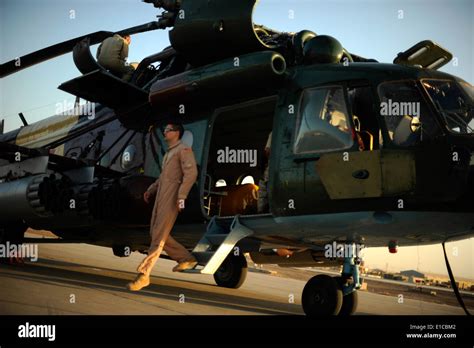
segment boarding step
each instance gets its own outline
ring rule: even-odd
[[[197,268],[185,271],[187,273],[214,274],[218,269],[239,241],[253,234],[253,231],[240,223],[238,215],[232,218],[220,219],[215,216],[210,221],[205,234],[193,249],[192,253],[196,258],[198,262],[198,267],[203,266],[201,269]]]
[[[204,252],[200,252],[194,253],[193,251],[193,254],[197,260],[199,265],[206,265],[215,254],[215,252],[213,251],[206,251]]]

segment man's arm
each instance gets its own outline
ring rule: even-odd
[[[124,39],[123,42],[122,48],[120,54],[120,59],[124,62],[125,62],[128,56],[129,50],[129,46],[128,44]]]
[[[155,181],[155,182],[150,185],[146,191],[147,192],[151,195],[157,194],[156,193],[160,183],[159,180],[159,176]]]
[[[150,202],[150,198],[156,193],[159,186],[159,177],[154,183],[150,185],[143,195],[143,198],[146,203],[148,203]]]
[[[183,179],[178,191],[178,199],[183,200],[187,198],[188,194],[191,189],[197,178],[197,174],[198,174],[196,162],[192,149],[188,147],[186,147],[179,152],[181,168],[183,173]]]

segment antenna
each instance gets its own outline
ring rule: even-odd
[[[23,114],[23,112],[22,114],[20,111],[19,116],[24,126],[28,126],[28,124]]]

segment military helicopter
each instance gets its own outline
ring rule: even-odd
[[[355,313],[361,281],[359,271],[360,257],[354,251],[357,246],[374,247],[387,246],[392,253],[399,246],[441,243],[471,237],[474,233],[474,170],[471,154],[474,149],[473,126],[474,88],[462,79],[436,70],[451,60],[453,55],[433,41],[424,40],[398,55],[390,65],[349,53],[336,38],[306,30],[295,33],[280,32],[251,22],[255,0],[145,0],[164,11],[158,21],[123,30],[118,34],[132,34],[169,27],[170,47],[141,60],[130,82],[125,82],[99,65],[90,52],[90,47],[115,33],[100,31],[40,50],[1,65],[1,78],[70,51],[81,76],[60,85],[60,89],[94,104],[95,115],[57,115],[0,136],[0,223],[3,242],[42,242],[23,235],[27,227],[50,230],[59,237],[54,242],[79,242],[111,247],[116,256],[127,256],[130,251],[147,252],[151,207],[143,202],[142,193],[159,174],[166,146],[160,128],[172,119],[180,118],[186,128],[182,141],[192,147],[199,167],[199,175],[172,233],[174,237],[192,251],[200,263],[191,273],[213,274],[218,287],[239,288],[247,275],[246,253],[256,264],[275,264],[285,267],[319,267],[342,266],[341,276],[317,275],[308,281],[302,294],[302,306],[307,315],[346,315]],[[259,183],[266,166],[262,153],[271,132],[271,145],[269,164],[269,211],[257,211]],[[342,245],[350,253],[327,255],[327,245]],[[247,151],[256,151],[258,160],[251,163]],[[457,289],[446,257],[453,288]],[[250,176],[254,183],[245,183]]]

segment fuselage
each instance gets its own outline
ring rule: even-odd
[[[467,122],[456,124],[456,119],[447,108],[452,100],[434,100],[438,96],[428,88],[446,89],[464,100],[464,104],[472,107],[473,103],[464,82],[450,75],[432,70],[377,63],[352,63],[347,66],[336,64],[297,66],[288,69],[285,78],[272,93],[213,108],[202,108],[196,111],[185,125],[187,133],[184,140],[192,146],[199,168],[199,176],[173,234],[190,249],[205,231],[206,223],[215,215],[225,216],[242,215],[242,221],[255,231],[252,237],[263,244],[301,247],[325,244],[332,241],[359,241],[371,246],[381,246],[394,239],[401,245],[432,243],[472,236],[474,224],[474,205],[471,197],[474,190],[474,177],[471,159],[474,143],[469,124],[472,110],[464,110]],[[99,106],[94,120],[79,117],[69,124],[65,115],[61,121],[68,125],[54,134],[48,134],[60,120],[41,121],[45,132],[38,131],[39,125],[4,134],[0,140],[32,148],[47,148],[56,155],[93,161],[131,179],[121,186],[134,193],[123,204],[142,208],[140,189],[159,175],[162,157],[166,147],[159,128],[152,129],[148,134],[128,132],[113,115],[113,110]],[[148,212],[135,219],[129,214],[114,217],[114,212],[89,219],[85,226],[77,227],[57,217],[30,219],[33,227],[49,229],[65,238],[84,238],[95,244],[109,245],[120,244],[135,245],[136,250],[145,248],[148,241],[148,214],[152,208],[147,206]],[[240,204],[223,212],[213,204],[227,190],[238,189],[244,176],[250,176],[257,185],[262,178],[266,163],[262,160],[264,147],[271,131],[268,190],[270,211],[259,214],[255,209],[257,198],[251,199],[244,210]],[[218,163],[218,150],[254,150],[259,161],[238,162],[230,160]],[[88,127],[88,131],[58,144],[58,139]],[[84,151],[99,135],[103,131],[99,149]],[[223,179],[227,186],[216,193],[216,182]],[[398,103],[398,108],[405,107],[402,114],[390,114]],[[391,108],[385,116],[381,109],[387,106]],[[111,145],[110,151],[104,156],[104,149]],[[87,225],[89,233],[81,233]]]

